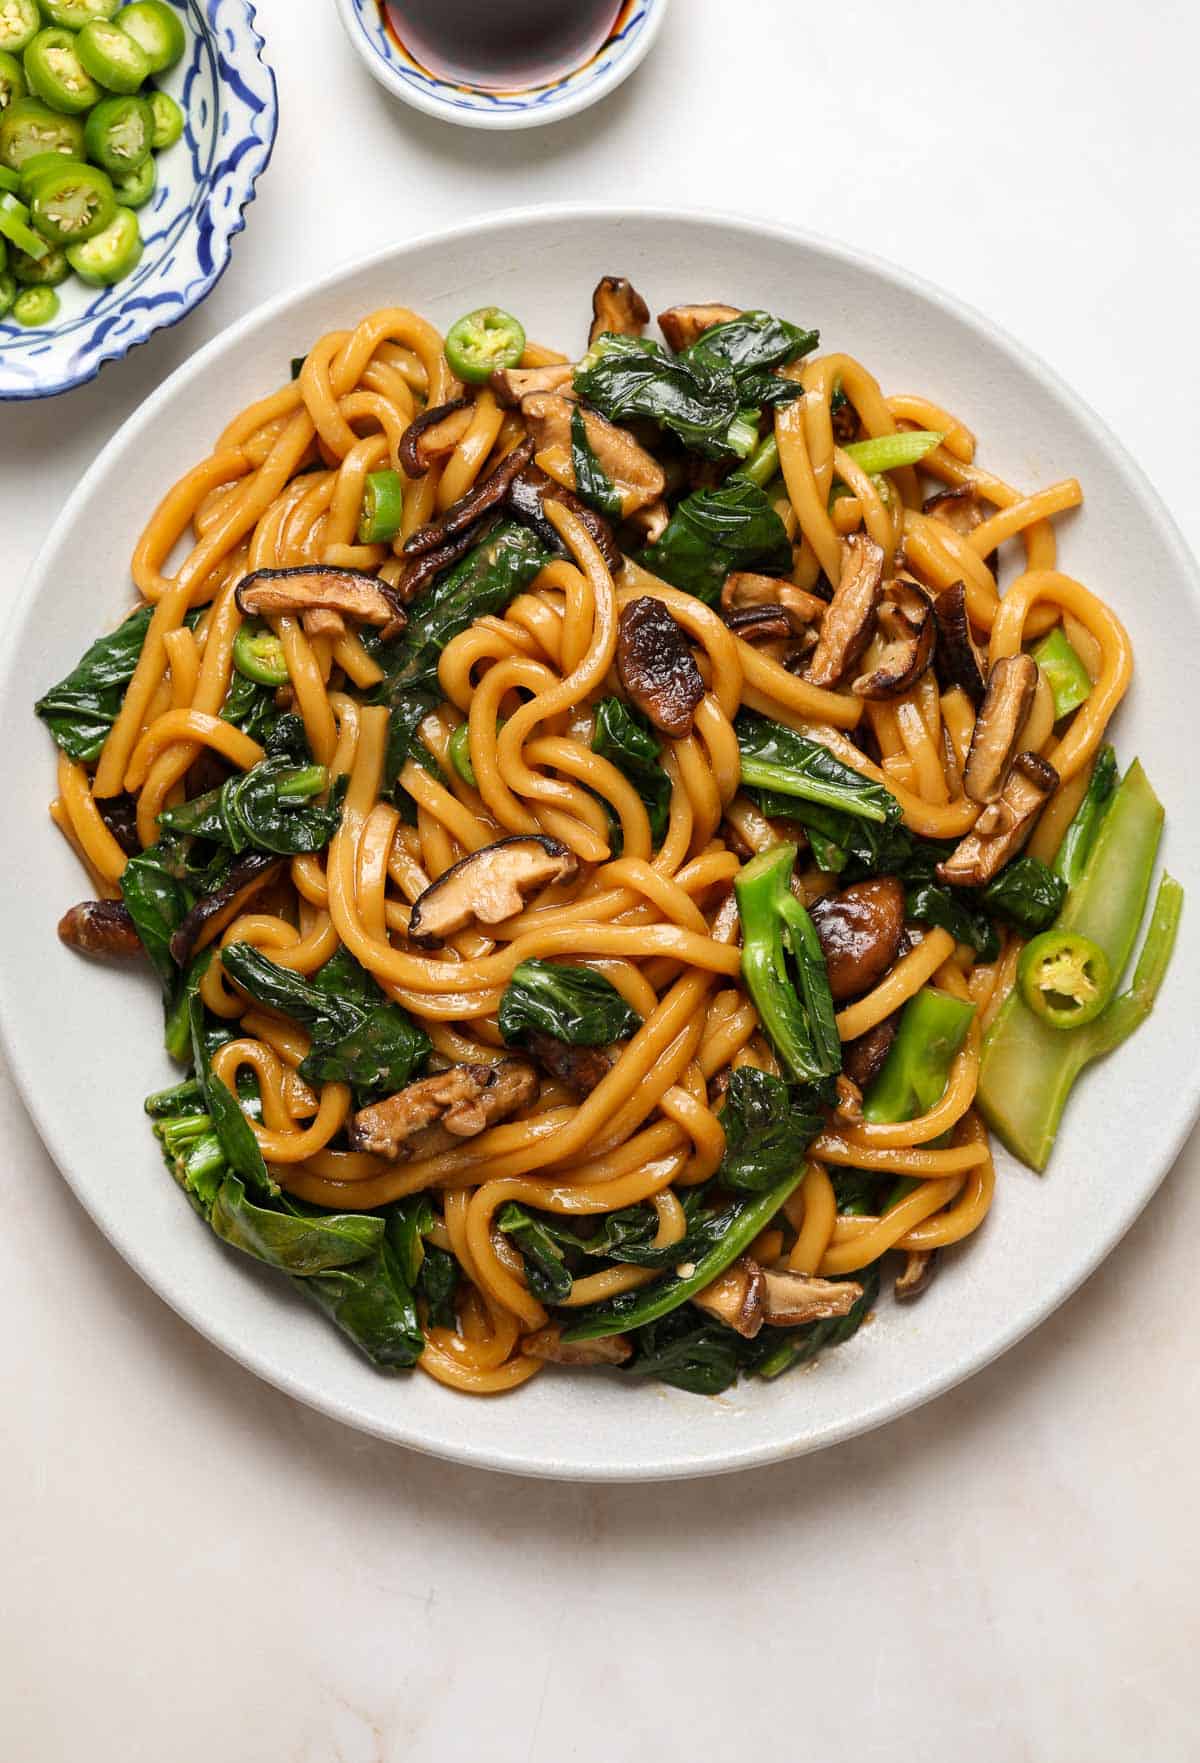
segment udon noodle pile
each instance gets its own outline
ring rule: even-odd
[[[296,1275],[381,1365],[409,1364],[470,1393],[510,1390],[553,1361],[624,1362],[702,1389],[709,1361],[774,1372],[851,1331],[867,1312],[886,1251],[903,1253],[901,1281],[920,1286],[937,1251],[976,1232],[992,1204],[995,1179],[987,1132],[975,1105],[983,1038],[1013,986],[1024,934],[997,912],[987,959],[954,929],[908,918],[883,972],[836,1010],[837,1038],[861,1045],[924,990],[974,1007],[940,1093],[908,1118],[872,1119],[861,1103],[879,1068],[796,1084],[743,979],[743,929],[733,888],[757,854],[796,845],[790,897],[811,908],[845,887],[827,841],[744,781],[738,718],[767,719],[891,794],[910,848],[936,841],[939,859],[1013,819],[998,789],[986,806],[963,789],[981,700],[931,664],[891,694],[863,695],[851,682],[887,666],[892,632],[879,625],[834,687],[809,678],[837,587],[878,548],[882,584],[917,583],[929,605],[957,587],[984,675],[1059,628],[1087,670],[1087,699],[1063,721],[1042,668],[1012,747],[1049,765],[1024,853],[1050,864],[1085,795],[1107,724],[1130,679],[1130,643],[1113,612],[1057,567],[1052,519],[1082,500],[1074,479],[1028,495],[981,468],[965,424],[921,395],[885,395],[864,364],[837,352],[780,365],[789,398],[755,416],[757,457],[774,436],[767,496],[790,544],[790,567],[732,569],[712,604],[653,573],[644,556],[683,495],[714,489],[740,461],[700,459],[636,418],[628,432],[664,468],[665,495],[636,510],[618,482],[619,566],[581,492],[580,456],[528,422],[513,382],[568,358],[527,342],[516,374],[463,388],[431,323],[398,307],[315,341],[294,380],[244,409],[159,504],[132,556],[147,628],[92,758],[60,753],[53,817],[82,860],[99,901],[119,902],[132,852],[161,850],[166,818],[269,760],[270,736],[236,713],[234,645],[260,571],[361,571],[409,615],[408,633],[357,617],[348,599],[260,612],[282,652],[287,684],[261,692],[268,711],[303,723],[299,767],[318,766],[333,833],[317,850],[250,855],[201,845],[174,873],[188,914],[173,1010],[192,1021],[176,1048],[206,1067],[177,1091],[182,1115],[215,1132],[221,1166],[206,1187],[176,1147],[172,1166],[221,1235]],[[235,946],[311,982],[343,951],[378,1007],[398,1006],[429,1050],[401,1091],[458,1072],[466,1105],[456,1114],[444,1085],[392,1140],[360,1120],[388,1096],[300,1074],[318,1030],[233,981],[220,956]],[[411,541],[453,512],[528,440],[526,478],[542,485],[533,529],[503,501],[481,515],[476,547],[537,532],[534,565],[441,644],[430,698],[401,735],[390,664],[456,560],[416,584]],[[599,704],[645,705],[618,659],[624,612],[648,599],[669,612],[701,681],[683,733],[652,726],[666,810],[656,837],[648,791],[595,740]],[[615,989],[637,1026],[593,1051],[588,1071],[501,1035],[505,991],[529,961],[589,969]],[[413,935],[413,906],[456,865],[508,838],[543,840],[556,874],[489,915],[484,885],[438,940]],[[756,1129],[785,1139],[783,1180],[725,1182],[730,1102],[747,1071],[777,1079]],[[403,523],[391,542],[359,542],[367,480],[384,470],[402,479]],[[934,436],[918,463],[864,470],[854,446],[920,431]],[[995,553],[1014,539],[1024,558],[1001,596]],[[305,1237],[301,1252],[273,1251],[264,1216]],[[508,1104],[489,1105],[489,1074],[519,1065]]]

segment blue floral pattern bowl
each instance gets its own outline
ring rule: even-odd
[[[519,90],[493,91],[440,78],[411,57],[386,23],[382,0],[338,0],[339,13],[352,44],[374,77],[398,97],[425,112],[466,126],[507,129],[522,128],[556,121],[584,109],[620,84],[638,65],[651,46],[666,13],[667,0],[625,0],[604,43],[588,61],[548,84]]]
[[[233,236],[244,227],[244,210],[253,197],[256,181],[270,159],[277,127],[277,99],[274,75],[264,60],[252,0],[171,0],[185,27],[189,46],[181,62],[158,82],[183,107],[187,124],[182,140],[157,158],[158,188],[138,216],[146,248],[137,270],[115,286],[95,290],[72,278],[60,287],[61,312],[47,328],[27,330],[10,321],[0,324],[0,399],[29,399],[55,395],[91,380],[105,362],[122,357],[158,330],[178,322],[207,296],[228,266]]]

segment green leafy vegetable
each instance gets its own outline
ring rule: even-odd
[[[845,1316],[815,1321],[791,1330],[764,1329],[753,1342],[747,1343],[743,1357],[747,1367],[764,1379],[772,1379],[813,1359],[826,1349],[843,1344],[853,1337],[867,1319],[877,1298],[880,1284],[881,1262],[876,1261],[852,1276],[863,1288],[862,1295]]]
[[[884,1064],[863,1098],[863,1117],[872,1124],[894,1123],[913,1119],[934,1107],[946,1090],[951,1064],[963,1045],[976,1007],[932,986],[925,986],[905,1003],[896,1034]]]
[[[1000,946],[999,937],[991,918],[976,903],[976,897],[971,891],[954,889],[929,880],[921,880],[906,888],[905,919],[947,930],[957,942],[971,945],[980,961],[989,962],[998,957]]]
[[[167,993],[172,995],[179,980],[179,971],[170,951],[170,940],[185,918],[196,897],[181,876],[176,849],[170,841],[160,841],[129,860],[121,877],[122,896],[144,948]]]
[[[137,665],[154,609],[145,605],[129,616],[113,631],[94,642],[71,673],[36,703],[35,712],[47,725],[55,741],[72,760],[88,762],[96,760],[121,707],[124,694]]]
[[[291,750],[276,751],[242,774],[234,774],[221,787],[160,814],[158,823],[169,832],[194,835],[225,846],[237,854],[250,848],[288,855],[318,852],[329,843],[340,821],[345,780],[340,779],[324,805],[315,799],[327,791],[329,780],[324,766],[296,763]],[[271,732],[270,744],[279,744],[285,724],[296,719],[286,718]]]
[[[894,827],[901,819],[901,805],[889,790],[842,763],[826,747],[760,715],[743,710],[735,724],[741,758],[743,784],[789,798],[796,798],[858,818]],[[791,800],[781,810],[789,816],[796,811]]]
[[[274,688],[263,685],[235,671],[231,676],[230,685],[220,713],[221,719],[237,727],[262,745],[266,746],[283,713],[276,706]]]
[[[987,910],[1011,922],[1028,935],[1046,930],[1056,920],[1067,893],[1067,883],[1039,859],[1023,854],[1010,862],[983,891],[982,901]]]
[[[215,1195],[209,1220],[215,1233],[233,1246],[282,1271],[301,1277],[358,1263],[380,1247],[386,1224],[382,1218],[361,1212],[341,1215],[316,1211],[282,1210],[254,1205],[246,1197],[245,1188],[235,1175],[227,1175]]]
[[[739,1376],[742,1342],[734,1331],[699,1316],[689,1305],[641,1328],[635,1333],[636,1353],[625,1369],[628,1375],[652,1379],[694,1394],[711,1396],[719,1394],[733,1385]]]
[[[198,995],[193,995],[188,1003],[194,1070],[203,1092],[205,1104],[223,1153],[233,1170],[247,1182],[257,1195],[275,1195],[279,1190],[269,1174],[261,1151],[250,1124],[237,1100],[212,1071],[205,1029],[205,1009]]]
[[[1102,824],[1118,785],[1118,770],[1114,748],[1105,744],[1098,752],[1086,793],[1069,826],[1057,853],[1053,865],[1054,873],[1071,887],[1079,881],[1087,864]]]
[[[571,419],[571,451],[576,491],[582,500],[609,518],[618,519],[622,512],[622,497],[597,457],[588,437],[582,406],[575,404]]]
[[[699,489],[678,503],[661,537],[639,555],[640,564],[666,581],[710,604],[716,603],[727,575],[732,571],[750,569],[777,576],[790,570],[792,559],[791,544],[785,526],[765,492],[746,476],[731,477],[720,489]]]
[[[786,1071],[799,1083],[815,1083],[841,1070],[841,1049],[823,952],[810,916],[788,886],[797,855],[796,845],[780,844],[760,854],[742,869],[734,884],[743,933],[742,974],[765,1031]]]
[[[586,967],[562,965],[546,960],[532,959],[521,963],[514,971],[501,999],[498,1017],[501,1034],[509,1044],[520,1042],[531,1031],[544,1033],[573,1046],[600,1046],[630,1036],[641,1026],[641,1019],[604,975]]]
[[[390,1002],[348,952],[341,949],[310,983],[275,963],[248,944],[234,943],[222,951],[222,964],[230,978],[257,1001],[303,1024],[312,1034],[312,1048],[300,1067],[301,1076],[310,1083],[348,1082],[361,1098],[403,1089],[431,1051],[427,1035],[400,1007]]]
[[[496,1215],[496,1227],[512,1239],[524,1258],[529,1288],[535,1297],[547,1304],[561,1303],[570,1294],[573,1278],[562,1248],[552,1232],[539,1218],[519,1205],[508,1203]]]
[[[1172,878],[1163,877],[1131,987],[1113,998],[1099,1016],[1075,1029],[1058,1029],[1039,1019],[1014,987],[984,1041],[978,1096],[984,1117],[1009,1150],[1034,1169],[1045,1169],[1070,1089],[1087,1063],[1112,1051],[1147,1018],[1154,1004],[1173,949],[1184,893]],[[1142,920],[1162,832],[1163,810],[1138,761],[1134,761],[1104,810],[1098,832],[1087,829],[1093,841],[1055,926],[1088,938],[1103,950],[1116,985],[1127,964]]]
[[[647,810],[653,846],[658,846],[664,838],[669,820],[670,782],[661,764],[661,746],[644,715],[615,697],[601,699],[596,708],[592,750],[613,763],[633,785]]]
[[[779,1078],[747,1065],[732,1072],[720,1118],[726,1137],[726,1148],[717,1178],[722,1187],[737,1192],[758,1192],[803,1167],[806,1148],[821,1127],[820,1097],[811,1086],[789,1085]]]
[[[1080,707],[1090,696],[1093,688],[1091,679],[1080,657],[1068,639],[1062,625],[1057,625],[1032,650],[1033,658],[1044,673],[1052,691],[1056,721]]]
[[[762,310],[750,310],[741,313],[735,318],[710,327],[698,337],[693,347],[726,362],[739,378],[739,390],[746,391],[751,374],[788,364],[811,352],[819,342],[819,332],[802,328]],[[682,358],[687,359],[692,351],[684,350]],[[743,395],[742,403],[753,401]]]

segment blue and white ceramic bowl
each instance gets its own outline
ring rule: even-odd
[[[69,390],[93,378],[105,362],[122,357],[158,330],[178,322],[207,296],[228,266],[233,236],[244,227],[244,210],[253,197],[256,181],[270,159],[277,127],[277,99],[274,75],[266,63],[251,0],[170,0],[184,23],[189,46],[181,62],[158,82],[183,108],[187,124],[180,143],[157,157],[158,188],[138,216],[146,248],[136,271],[113,287],[94,290],[72,277],[60,287],[61,310],[51,326],[27,331],[10,321],[0,324],[0,400],[41,398]]]
[[[402,100],[430,114],[466,126],[497,129],[525,128],[560,120],[591,105],[619,85],[636,68],[650,48],[665,16],[668,0],[624,0],[608,38],[588,61],[548,84],[517,90],[495,91],[438,77],[411,57],[386,22],[383,0],[336,0],[350,41],[374,78]]]

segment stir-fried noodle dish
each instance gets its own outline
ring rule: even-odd
[[[179,1081],[144,1102],[167,1168],[217,1237],[291,1278],[381,1370],[415,1367],[463,1392],[506,1392],[551,1364],[615,1367],[701,1394],[783,1373],[853,1335],[879,1305],[921,1294],[945,1250],[984,1227],[996,1191],[990,1134],[1032,1169],[1045,1168],[1074,1078],[1146,1019],[1169,960],[1182,894],[1168,876],[1151,892],[1163,812],[1137,759],[1121,768],[1105,733],[1131,677],[1131,642],[1106,600],[1058,569],[1053,519],[1082,502],[1074,478],[1027,494],[982,467],[968,426],[924,394],[886,391],[850,354],[818,352],[818,333],[766,312],[705,303],[650,313],[628,280],[605,276],[577,359],[535,342],[500,308],[473,311],[446,334],[399,306],[316,340],[284,385],[244,410],[160,503],[132,553],[137,604],[36,707],[58,746],[54,820],[86,869],[92,895],[59,925],[66,944],[155,973]]]

